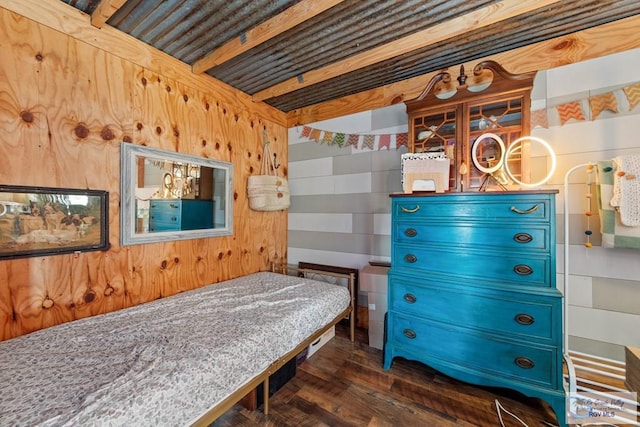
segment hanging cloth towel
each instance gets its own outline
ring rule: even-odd
[[[626,156],[620,156],[613,159],[616,171],[614,176],[613,195],[611,199],[610,204],[618,210],[622,224],[630,227],[640,226],[640,155],[628,155]]]

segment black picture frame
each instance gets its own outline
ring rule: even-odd
[[[108,192],[100,190],[0,185],[0,260],[91,251],[103,251],[109,248],[108,217]]]

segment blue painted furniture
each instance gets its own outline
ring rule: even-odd
[[[473,384],[508,388],[548,402],[564,426],[566,407],[562,370],[562,295],[555,287],[555,191],[519,191],[509,192],[392,195],[392,266],[389,271],[387,324],[383,369],[388,370],[397,356],[422,362],[450,376]]]
[[[149,220],[149,227],[150,231],[173,231],[203,229],[213,228],[213,202],[209,200],[169,199],[153,199],[150,201]]]

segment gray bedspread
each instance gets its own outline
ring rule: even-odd
[[[0,424],[15,426],[146,426],[174,426],[189,425],[210,409],[332,320],[348,307],[350,297],[344,287],[312,280],[265,272],[234,279],[119,311],[75,321],[35,332],[0,343]]]

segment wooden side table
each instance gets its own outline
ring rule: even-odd
[[[636,348],[627,346],[625,349],[625,386],[629,391],[638,393],[638,400],[640,403],[640,348]]]

